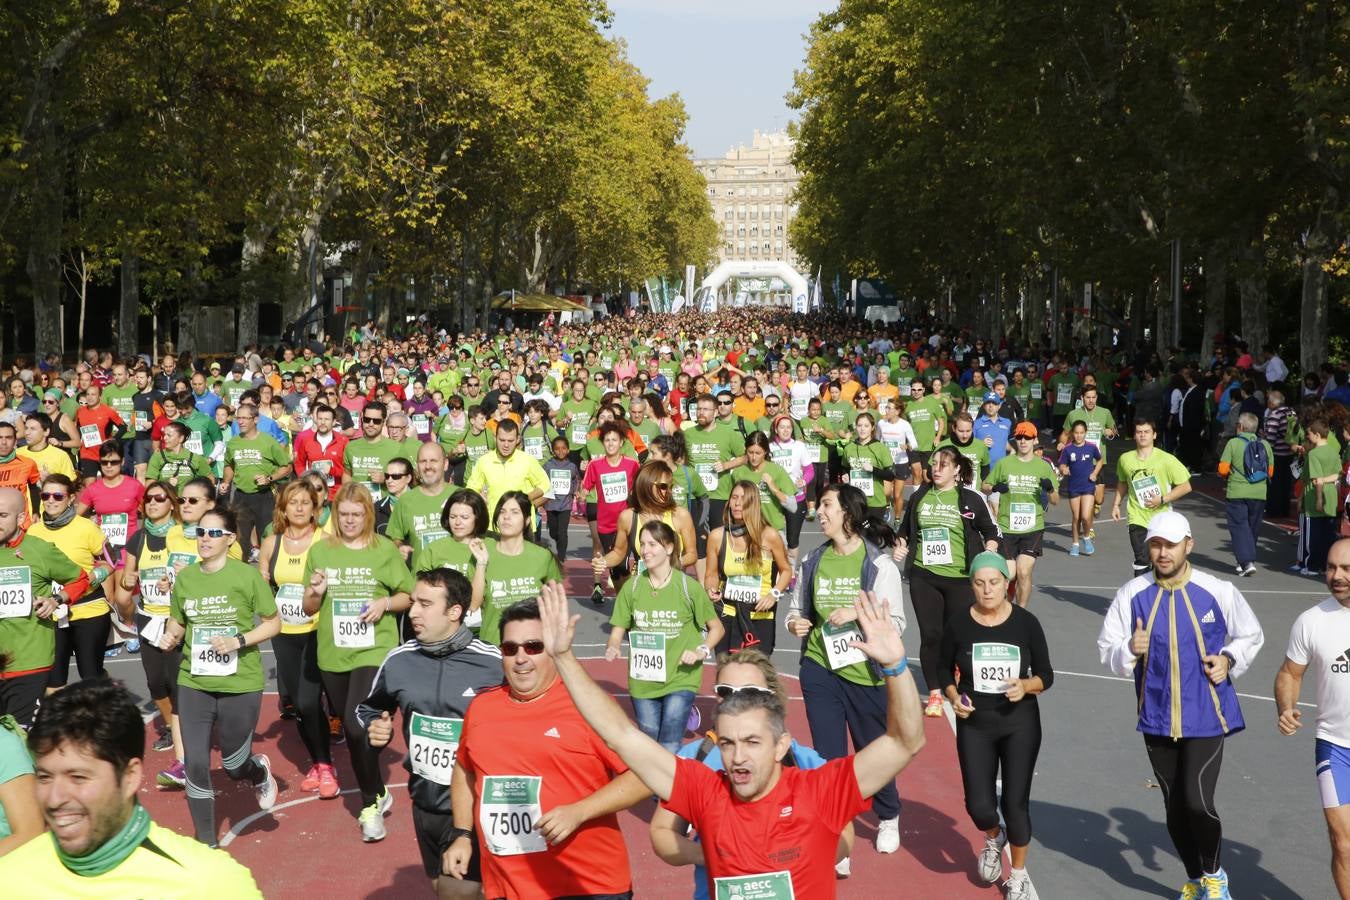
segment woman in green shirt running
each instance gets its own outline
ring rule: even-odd
[[[620,658],[624,634],[629,634],[629,690],[639,728],[673,754],[679,749],[696,693],[700,688],[704,661],[713,656],[710,647],[722,641],[723,627],[702,584],[675,567],[678,557],[676,533],[665,523],[655,519],[642,526],[638,549],[646,570],[625,582],[616,598],[605,654],[606,661]]]
[[[562,574],[556,558],[550,551],[533,542],[533,504],[523,491],[507,491],[498,501],[494,513],[493,525],[497,533],[496,543],[486,549],[481,560],[475,555],[476,565],[485,569],[485,586],[479,637],[485,642],[495,645],[501,641],[501,617],[505,610],[517,601],[537,597],[543,584],[552,581],[562,582]]]
[[[876,424],[872,413],[861,413],[854,422],[855,438],[841,447],[841,464],[844,469],[846,482],[858,488],[865,497],[869,516],[883,523],[893,487],[894,464],[891,453],[884,443],[876,439]]]
[[[465,613],[465,626],[477,628],[480,623],[485,580],[485,569],[477,564],[479,556],[489,551],[494,543],[488,536],[488,511],[483,497],[476,491],[461,489],[454,492],[447,498],[442,514],[441,523],[448,536],[434,541],[424,548],[415,548],[410,567],[414,575],[440,567],[451,568],[468,578],[472,586],[471,608]]]
[[[732,471],[732,481],[747,481],[757,486],[765,521],[782,532],[786,527],[788,515],[795,512],[797,507],[796,486],[784,468],[770,459],[771,445],[768,436],[761,432],[751,432],[745,440],[745,464]]]

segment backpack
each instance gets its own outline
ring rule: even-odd
[[[1267,480],[1270,461],[1263,441],[1255,437],[1248,437],[1243,453],[1243,466],[1246,478],[1249,483],[1260,483]]]

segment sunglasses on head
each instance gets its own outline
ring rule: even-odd
[[[740,693],[758,693],[772,696],[775,693],[770,689],[766,687],[757,685],[734,685],[722,683],[718,683],[714,685],[714,692],[719,699],[726,699]]]
[[[49,492],[41,492],[39,496],[43,500],[61,500],[69,496],[67,492],[60,492],[53,491]]]
[[[540,655],[545,649],[543,640],[534,639],[522,642],[508,641],[502,641],[499,646],[501,651],[504,656],[515,656],[522,648],[528,656]]]

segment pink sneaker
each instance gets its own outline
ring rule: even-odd
[[[330,764],[320,764],[316,766],[318,770],[318,794],[321,799],[332,799],[338,797],[340,793],[340,787],[334,766]]]
[[[300,788],[302,792],[314,792],[319,790],[320,782],[320,774],[321,764],[314,764],[308,771],[301,783]]]

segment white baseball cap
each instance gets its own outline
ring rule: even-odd
[[[1187,519],[1180,513],[1171,510],[1158,513],[1150,520],[1147,531],[1146,540],[1150,541],[1156,537],[1161,537],[1169,543],[1176,544],[1191,536],[1191,530]]]

